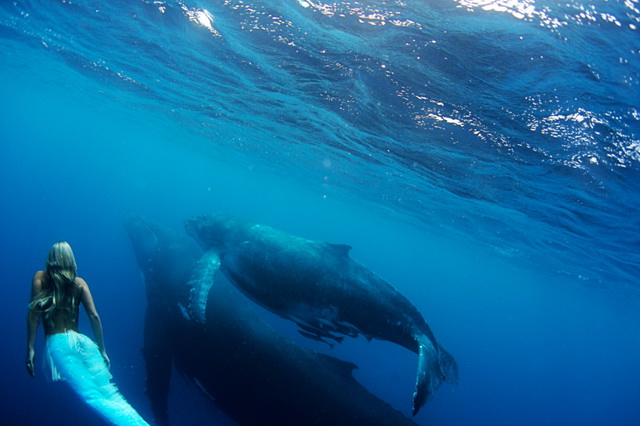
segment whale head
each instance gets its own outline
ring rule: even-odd
[[[233,240],[233,234],[247,227],[251,224],[245,219],[222,213],[213,213],[215,214],[197,215],[185,220],[185,231],[192,237],[205,249],[217,249],[224,251],[226,241]]]

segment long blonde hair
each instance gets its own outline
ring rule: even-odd
[[[76,286],[77,266],[73,252],[70,246],[67,242],[61,241],[53,244],[47,257],[45,268],[45,272],[48,279],[48,285],[43,287],[42,291],[36,295],[29,305],[29,309],[40,311],[46,321],[48,321],[53,327],[52,315],[56,309],[63,309],[72,310],[76,309],[76,300],[77,295],[75,290]]]

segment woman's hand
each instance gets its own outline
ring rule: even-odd
[[[34,364],[35,352],[33,349],[29,349],[27,354],[26,363],[26,367],[29,374],[33,377],[35,377],[35,369]]]
[[[110,360],[108,356],[104,350],[101,350],[100,352],[105,362],[107,368],[110,369]]]

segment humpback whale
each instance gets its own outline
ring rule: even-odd
[[[194,319],[203,322],[216,271],[220,270],[235,286],[251,299],[279,316],[294,321],[304,336],[320,340],[341,342],[342,335],[354,337],[360,335],[396,343],[418,354],[418,369],[413,399],[413,415],[417,414],[420,409],[432,396],[441,382],[457,382],[457,365],[454,358],[439,344],[427,323],[414,305],[387,282],[349,256],[350,245],[332,244],[305,239],[238,217],[219,213],[192,217],[185,221],[186,232],[196,239],[206,251],[200,261],[202,274],[190,281],[191,291],[189,309]]]
[[[202,249],[187,235],[139,216],[129,216],[125,224],[138,264],[144,275],[148,304],[145,320],[143,353],[147,372],[147,394],[150,400],[157,425],[169,425],[167,409],[172,363],[223,411],[241,425],[352,425],[356,424],[379,425],[416,425],[413,421],[371,393],[352,377],[354,364],[295,345],[272,328],[252,308],[249,301],[224,279],[220,280],[207,298],[203,317],[204,323],[192,320],[187,309],[190,297],[188,283],[211,273],[210,264],[202,259]]]

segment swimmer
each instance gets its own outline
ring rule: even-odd
[[[52,247],[47,257],[45,270],[36,272],[33,278],[27,321],[27,334],[28,339],[26,363],[27,370],[31,376],[35,377],[35,369],[34,365],[36,332],[41,318],[45,334],[45,359],[53,381],[63,380],[67,382],[78,395],[82,399],[108,422],[117,425],[149,425],[124,398],[111,380],[112,376],[109,371],[110,361],[105,349],[102,325],[87,283],[77,275],[77,265],[70,245],[66,242],[57,242]],[[96,342],[78,332],[79,304],[82,304],[88,316]]]

